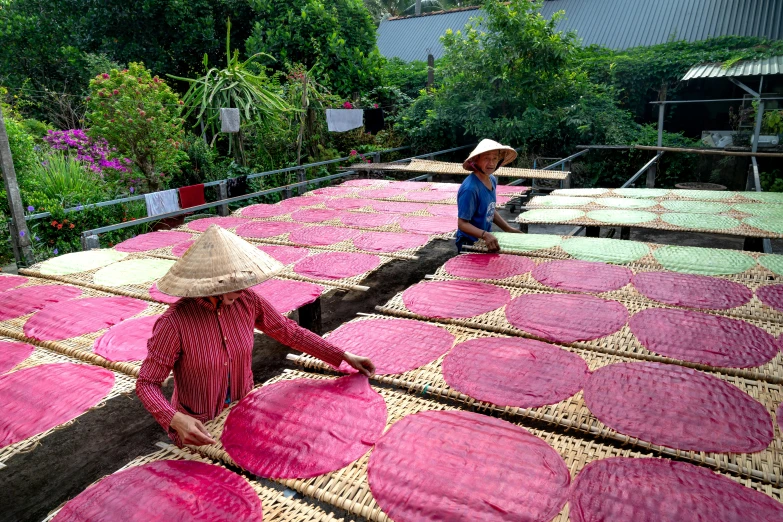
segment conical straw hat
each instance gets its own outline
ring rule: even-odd
[[[158,289],[165,294],[182,297],[200,297],[215,296],[248,288],[271,278],[283,269],[283,265],[273,258],[232,233],[216,225],[212,225],[184,254],[157,283]]]
[[[463,164],[463,169],[470,171],[474,170],[471,165],[471,161],[481,154],[490,151],[498,151],[500,160],[498,167],[506,165],[514,161],[517,156],[517,152],[511,147],[499,143],[489,139],[483,139],[471,153]]]

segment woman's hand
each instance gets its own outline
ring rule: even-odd
[[[172,419],[170,425],[177,433],[183,444],[198,446],[216,443],[204,426],[200,421],[181,412],[177,412]]]
[[[343,357],[346,363],[361,373],[369,378],[373,376],[375,371],[375,366],[369,358],[364,357],[345,352]]]
[[[499,244],[497,239],[491,232],[487,232],[483,234],[483,239],[489,252],[495,252],[499,251]]]

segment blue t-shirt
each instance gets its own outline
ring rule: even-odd
[[[490,176],[492,187],[491,192],[478,177],[472,173],[462,183],[457,194],[458,217],[467,221],[481,230],[490,231],[495,213],[497,180],[494,176]],[[456,239],[473,243],[478,239],[459,230],[456,235]]]

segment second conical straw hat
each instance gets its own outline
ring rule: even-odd
[[[273,258],[232,233],[216,225],[212,225],[185,253],[157,283],[158,289],[165,294],[182,297],[202,297],[213,296],[245,289],[260,283],[274,276],[283,269],[283,265]]]

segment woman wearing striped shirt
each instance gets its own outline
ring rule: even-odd
[[[283,265],[231,233],[212,225],[158,283],[158,288],[167,294],[184,297],[169,308],[156,323],[148,343],[148,355],[142,365],[136,387],[137,394],[147,409],[178,445],[186,444],[199,445],[215,443],[202,423],[216,417],[230,402],[241,399],[253,389],[253,377],[251,367],[255,327],[283,344],[319,358],[336,367],[343,361],[369,377],[375,370],[369,359],[345,352],[282,315],[265,299],[248,289],[275,274]],[[161,391],[162,383],[173,370],[174,391],[170,404]]]

